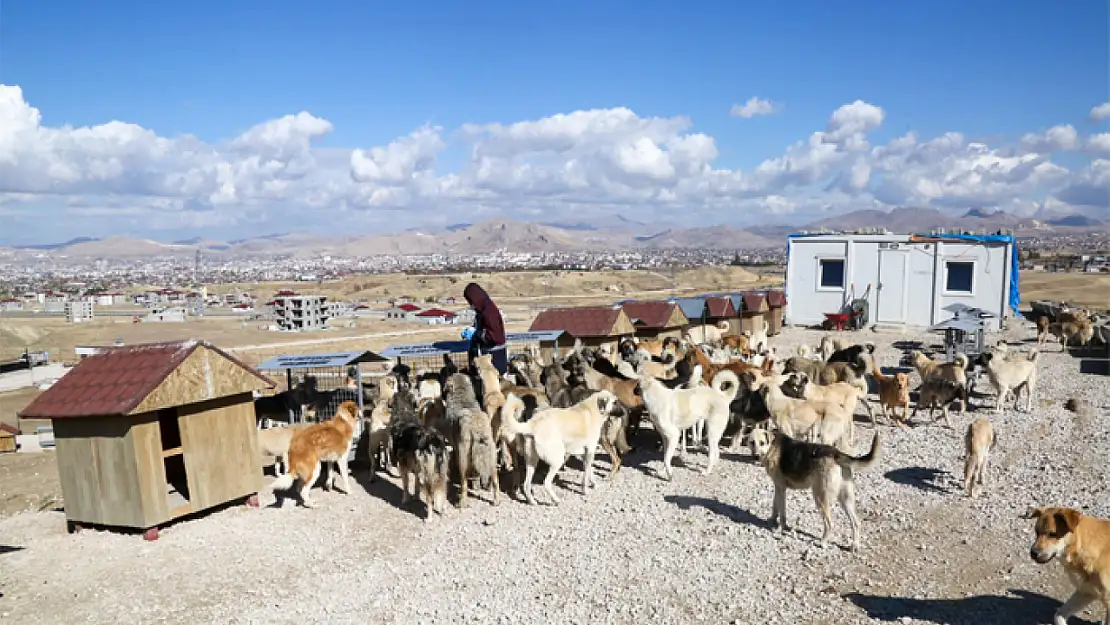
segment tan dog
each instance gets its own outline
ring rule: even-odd
[[[910,396],[910,388],[909,375],[899,372],[892,376],[885,375],[871,357],[872,373],[878,387],[879,402],[883,415],[887,418],[903,427],[909,412]],[[902,408],[902,414],[898,418],[897,413],[898,408]]]
[[[264,458],[268,461],[273,460],[275,464],[275,471],[280,474],[288,471],[289,462],[288,457],[289,446],[295,432],[303,429],[308,426],[301,423],[287,426],[271,427],[258,430],[258,437],[260,450]]]
[[[707,343],[713,345],[719,345],[721,340],[731,328],[730,323],[726,320],[721,320],[715,325],[693,325],[687,328],[683,334],[683,338],[696,345]]]
[[[343,481],[343,493],[350,493],[347,459],[353,441],[356,422],[359,417],[357,403],[347,400],[340,405],[334,417],[323,422],[309,425],[294,434],[289,447],[289,471],[272,482],[270,490],[288,490],[298,483],[302,484],[298,494],[306,507],[315,507],[309,497],[309,490],[318,478],[323,462],[331,462],[335,464]],[[335,473],[329,472],[329,489],[334,483]]]
[[[1046,315],[1038,316],[1036,320],[1037,336],[1037,345],[1040,346],[1044,344],[1048,337],[1048,328],[1051,323],[1051,319]]]
[[[385,459],[384,464],[387,468],[391,464],[390,451],[390,434],[389,427],[392,416],[390,406],[397,389],[398,382],[395,376],[386,376],[379,381],[379,393],[377,402],[371,412],[368,430],[370,462],[370,482],[375,479],[380,453]]]
[[[1058,558],[1076,589],[1073,595],[1055,612],[1054,625],[1066,625],[1067,619],[1082,610],[1093,601],[1100,601],[1104,611],[1103,624],[1110,623],[1110,521],[1085,515],[1074,509],[1059,507],[1029,508],[1022,518],[1036,519],[1035,529],[1036,537],[1029,554],[1036,563],[1044,564]]]
[[[789,436],[802,440],[836,446],[847,445],[852,433],[852,415],[840,402],[788,397],[779,386],[772,383],[764,382],[758,391],[761,396],[775,426]],[[796,378],[802,374],[790,374]]]
[[[1048,326],[1044,337],[1038,337],[1038,345],[1046,341],[1049,334],[1059,338],[1061,343],[1061,351],[1065,351],[1069,345],[1076,344],[1083,346],[1087,345],[1093,337],[1094,331],[1093,325],[1087,320],[1077,321],[1054,322]]]
[[[490,420],[493,436],[497,441],[502,419],[501,409],[505,402],[505,395],[502,390],[502,379],[499,372],[492,363],[492,355],[484,354],[474,358],[474,363],[482,383],[483,398],[481,403]],[[501,445],[500,451],[502,460],[508,470],[512,468],[512,457],[505,445]]]
[[[721,341],[721,346],[725,348],[733,350],[745,357],[750,355],[751,350],[750,337],[741,333],[740,335],[731,335],[723,337]]]
[[[987,418],[981,417],[969,425],[965,437],[965,450],[966,454],[964,472],[964,487],[969,497],[977,497],[981,486],[985,485],[985,477],[989,459],[989,453],[995,447],[996,439],[993,427]]]
[[[584,467],[582,486],[584,495],[593,484],[593,460],[601,437],[602,429],[617,404],[617,398],[609,391],[599,391],[569,408],[550,408],[536,413],[531,420],[523,423],[517,420],[516,410],[505,410],[501,436],[509,444],[519,440],[524,453],[526,472],[523,488],[526,499],[531,504],[537,504],[531,488],[536,467],[541,459],[549,466],[543,484],[552,504],[557,505],[560,501],[553,488],[553,481],[570,454],[582,454]]]

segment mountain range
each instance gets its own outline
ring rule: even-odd
[[[843,230],[883,227],[892,232],[927,232],[936,228],[991,232],[1003,228],[1014,230],[1018,236],[1074,235],[1095,232],[1110,233],[1110,223],[1077,214],[1048,220],[1021,218],[1005,212],[974,208],[959,217],[928,208],[900,208],[892,211],[860,210],[799,226],[772,225],[741,229],[726,225],[687,228],[669,224],[649,224],[618,216],[591,222],[561,222],[539,223],[495,219],[472,224],[460,223],[437,229],[415,229],[393,234],[331,236],[303,233],[278,233],[227,241],[194,238],[166,243],[147,239],[117,236],[100,239],[83,237],[57,244],[29,245],[5,249],[9,252],[22,251],[76,258],[106,258],[135,259],[162,256],[191,256],[199,249],[204,256],[264,256],[289,255],[308,258],[321,255],[356,256],[445,253],[460,254],[505,250],[511,252],[546,252],[672,249],[754,249],[782,247],[785,235],[798,231]]]

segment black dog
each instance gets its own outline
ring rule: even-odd
[[[826,363],[842,362],[847,363],[856,363],[861,361],[861,357],[864,353],[873,354],[876,346],[872,343],[867,343],[863,345],[855,345],[832,353]]]

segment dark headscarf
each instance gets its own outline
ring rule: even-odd
[[[478,329],[484,331],[483,342],[492,345],[503,345],[506,341],[505,331],[501,314],[498,308],[482,287],[475,283],[469,283],[464,290],[464,298],[475,310],[477,315],[480,319],[476,325]]]

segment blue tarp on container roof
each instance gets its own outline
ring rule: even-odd
[[[985,235],[944,233],[946,234],[915,234],[910,236],[932,239],[945,240],[957,240],[990,243],[1010,244],[1011,248],[1011,261],[1009,297],[1009,305],[1015,315],[1019,314],[1020,293],[1019,282],[1019,271],[1020,265],[1017,241],[1015,236],[1001,234]],[[787,255],[786,262],[789,267],[790,239],[835,235],[838,233],[815,233],[809,234],[799,233],[787,234]],[[853,236],[849,234],[844,236]]]

